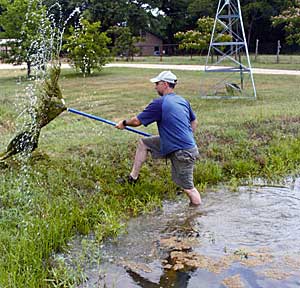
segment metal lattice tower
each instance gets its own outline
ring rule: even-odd
[[[210,44],[205,66],[205,72],[212,72],[210,73],[205,73],[208,79],[202,89],[202,97],[215,99],[218,98],[241,98],[256,99],[256,91],[245,34],[241,11],[240,0],[219,0],[217,11],[212,32]]]

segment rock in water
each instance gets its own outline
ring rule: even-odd
[[[38,142],[41,129],[62,113],[62,112],[68,108],[64,104],[64,102],[60,88],[58,82],[60,74],[60,65],[55,65],[50,68],[49,75],[42,83],[40,91],[37,102],[35,106],[31,108],[33,112],[31,113],[33,117],[31,117],[32,121],[25,124],[23,131],[19,132],[10,142],[7,147],[6,151],[0,155],[0,162],[12,156],[21,152],[30,153],[35,150],[38,146]]]

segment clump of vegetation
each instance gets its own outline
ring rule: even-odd
[[[113,152],[102,147],[107,156],[97,164],[97,160],[103,156],[99,152],[89,156],[90,152],[82,153],[78,156],[54,158],[43,155],[31,158],[26,174],[22,173],[22,167],[15,166],[2,171],[0,178],[2,184],[0,190],[1,199],[0,244],[0,286],[6,287],[7,282],[14,284],[10,287],[41,287],[46,284],[50,287],[59,287],[68,280],[65,276],[57,262],[51,261],[51,255],[63,251],[66,247],[68,240],[77,233],[85,235],[93,231],[98,242],[110,236],[116,236],[122,229],[127,218],[150,210],[160,205],[160,200],[175,188],[171,185],[164,186],[158,181],[151,177],[152,181],[143,181],[134,187],[127,185],[123,186],[116,184],[113,176],[117,168],[120,173],[125,173],[123,164],[104,168],[105,162],[114,157]],[[119,161],[125,163],[129,155],[123,152]]]
[[[60,65],[55,65],[50,69],[49,76],[41,84],[40,91],[38,91],[37,100],[36,104],[33,107],[29,107],[27,113],[30,113],[30,122],[25,124],[23,130],[14,137],[7,146],[6,151],[0,154],[0,162],[12,156],[21,152],[30,153],[34,151],[38,147],[38,143],[41,129],[62,113],[67,108],[64,104],[62,94],[58,83],[60,72]]]
[[[203,158],[197,166],[195,177],[199,183],[216,184],[222,182],[226,182],[230,183],[231,179],[235,179],[239,183],[246,182],[250,182],[259,176],[267,181],[273,181],[277,179],[281,179],[285,175],[291,175],[296,173],[300,163],[300,148],[299,144],[300,138],[299,117],[279,117],[272,120],[256,121],[248,121],[244,123],[232,125],[226,129],[220,128],[213,131],[205,130],[198,136]]]

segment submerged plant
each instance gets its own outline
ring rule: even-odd
[[[55,64],[49,70],[49,74],[41,84],[38,94],[38,99],[33,107],[30,107],[27,112],[30,114],[30,121],[24,125],[24,129],[15,136],[9,143],[6,149],[7,150],[0,155],[0,162],[12,156],[22,152],[26,153],[30,153],[35,150],[38,146],[39,137],[41,129],[62,113],[66,108],[58,82],[60,73],[60,64]]]

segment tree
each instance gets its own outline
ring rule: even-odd
[[[190,15],[196,19],[197,19],[201,18],[205,16],[214,17],[216,12],[216,9],[218,4],[218,0],[193,0],[195,1],[191,1],[188,7],[188,10],[187,10]]]
[[[140,29],[144,29],[148,24],[148,18],[151,14],[145,9],[145,5],[144,1],[136,0],[117,0],[119,1],[104,0],[100,1],[96,0],[88,0],[86,5],[85,18],[90,20],[92,22],[100,21],[102,25],[102,31],[105,31],[111,27],[116,26],[124,26],[129,27],[131,32],[135,35],[139,35]]]
[[[271,17],[279,14],[289,6],[291,0],[240,0],[241,7],[241,11],[243,16],[245,31],[246,32],[248,45],[254,49],[255,45],[256,39],[265,39],[263,40],[269,44],[265,46],[268,52],[272,51],[272,43],[277,43],[278,39],[282,38],[282,29],[274,29],[271,24]],[[188,11],[193,18],[195,17],[199,18],[204,16],[208,16],[213,17],[215,16],[219,0],[191,0],[191,1],[188,7]]]
[[[204,17],[197,20],[197,26],[196,30],[190,30],[186,32],[178,32],[174,35],[176,39],[180,40],[179,49],[185,49],[189,50],[191,54],[192,59],[192,51],[200,51],[200,55],[204,49],[208,49],[211,37],[211,33],[213,28],[214,23],[214,19],[210,17]],[[222,42],[230,41],[231,37],[230,35],[223,34],[217,39]],[[216,26],[216,32],[222,32],[222,27],[220,24]]]
[[[166,20],[167,26],[166,24],[167,38],[168,43],[173,43],[174,41],[174,34],[180,31],[185,31],[190,28],[193,28],[190,26],[191,22],[191,16],[188,14],[187,9],[189,5],[190,0],[162,0],[159,9],[164,12]]]
[[[111,27],[116,26],[128,27],[134,36],[139,36],[141,31],[148,31],[160,36],[167,43],[174,43],[174,36],[177,32],[182,31],[196,30],[197,20],[205,16],[214,17],[216,12],[219,0],[120,0],[116,1],[106,0],[38,0],[48,7],[56,6],[60,5],[62,9],[55,14],[58,18],[61,12],[66,20],[76,7],[80,7],[83,16],[92,23],[99,21],[101,22],[101,31],[103,32]],[[278,40],[283,40],[284,36],[284,23],[272,26],[272,17],[280,15],[290,7],[294,7],[300,0],[240,0],[241,7],[248,43],[250,50],[255,48],[255,40],[259,39],[263,40],[261,47],[268,53],[274,51],[273,42],[275,46]],[[7,23],[1,23],[0,31],[10,31],[9,38],[18,38],[14,36],[23,30],[21,28],[25,22],[26,8],[29,2],[37,2],[37,0],[0,0],[0,18]],[[16,9],[7,17],[8,10],[7,7]],[[4,25],[14,27],[11,29],[4,29]],[[263,42],[267,43],[264,47]],[[8,37],[7,34],[2,36]]]
[[[129,60],[129,56],[133,58],[134,54],[134,53],[138,52],[138,48],[133,45],[142,39],[139,38],[141,37],[137,37],[133,36],[133,35],[128,27],[123,27],[115,26],[110,28],[107,32],[112,35],[113,40],[114,38],[113,49],[113,53],[115,56],[120,55],[121,57],[125,56],[127,61]]]
[[[209,40],[210,38],[210,34],[208,33],[203,34],[199,31],[189,30],[190,31],[182,32],[177,32],[175,35],[175,39],[177,39],[180,41],[179,45],[179,49],[189,51],[191,59],[194,51],[201,51],[206,48],[208,47]]]
[[[79,70],[84,74],[90,75],[93,69],[101,70],[104,65],[109,61],[110,52],[107,46],[111,41],[105,32],[99,32],[101,26],[101,22],[90,23],[88,20],[81,18],[79,23],[79,27],[75,29],[71,26],[70,31],[71,35],[66,39],[67,41],[63,48],[67,50],[75,68]]]
[[[299,4],[295,3],[296,4],[292,7],[287,8],[289,9],[283,11],[279,16],[276,16],[272,18],[273,22],[271,23],[275,26],[284,25],[283,28],[285,30],[286,34],[286,40],[289,45],[296,44],[300,45],[300,4],[298,1]]]
[[[28,78],[31,74],[31,69],[32,65],[39,65],[49,51],[47,48],[48,44],[46,39],[50,39],[51,31],[50,33],[51,28],[46,16],[46,7],[37,0],[27,1],[29,0],[16,0],[14,1],[2,1],[1,4],[3,11],[0,17],[0,25],[4,31],[1,35],[6,38],[13,39],[15,40],[11,44],[11,49],[7,61],[11,63],[18,64],[26,61],[27,67],[27,72]]]
[[[271,17],[279,14],[281,10],[286,8],[290,0],[245,0],[241,2],[241,8],[243,16],[244,24],[247,37],[247,42],[249,46],[254,48],[255,46],[256,39],[262,39],[266,42],[269,42],[268,49],[272,47],[271,43],[277,43],[277,40],[281,38],[282,32],[273,28],[271,24]]]

